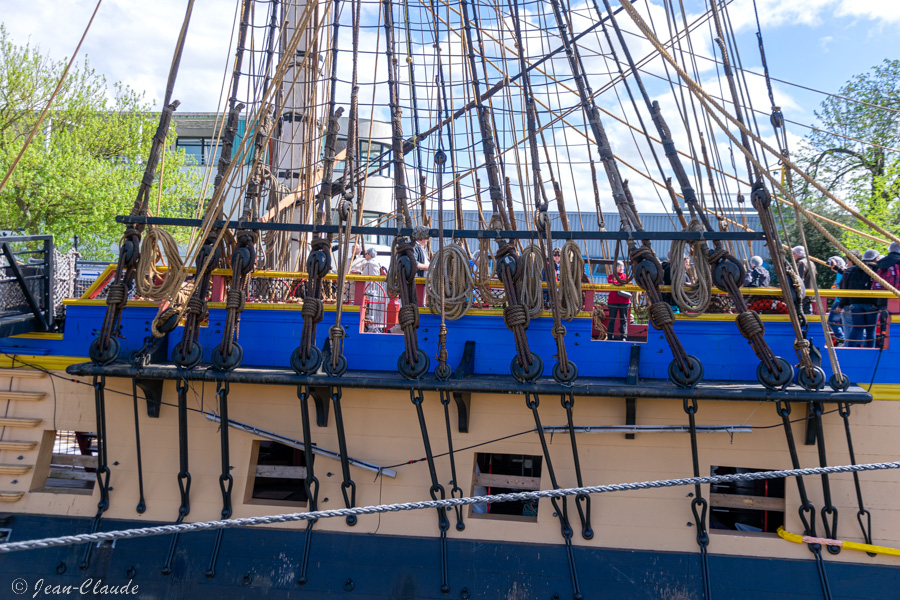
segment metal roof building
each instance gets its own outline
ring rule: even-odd
[[[640,217],[646,231],[673,232],[682,230],[676,216],[663,213],[641,213]],[[569,226],[572,231],[599,231],[596,213],[590,212],[567,212]],[[752,244],[752,252],[747,251],[747,242],[733,242],[734,252],[738,259],[747,259],[755,254],[766,260],[770,259],[770,253],[764,242],[755,240]],[[601,240],[584,240],[579,242],[583,249],[583,254],[589,258],[602,257]],[[463,210],[463,223],[465,229],[480,229],[478,210]],[[619,214],[604,214],[605,230],[610,231],[618,231],[620,226]],[[759,216],[755,213],[746,215],[746,225],[754,231],[761,231]],[[534,227],[527,221],[524,212],[516,211],[517,229],[524,230]],[[453,211],[444,210],[444,229],[457,228]],[[563,231],[558,212],[550,212],[553,231]],[[663,257],[668,250],[669,242],[662,241],[656,243],[657,253]],[[431,227],[436,229],[438,222],[436,213],[432,215]],[[611,253],[615,253],[615,242],[607,242]],[[490,222],[491,212],[485,211],[484,216],[485,222]],[[718,227],[718,220],[712,216],[712,227]],[[728,231],[739,231],[737,227],[731,226]],[[626,251],[622,242],[620,254]],[[560,247],[563,243],[555,242],[554,247]],[[742,222],[743,216],[733,219]],[[432,240],[433,246],[436,247],[436,241]]]

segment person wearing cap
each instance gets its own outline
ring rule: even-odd
[[[840,309],[840,298],[836,296],[833,300],[831,309],[828,314],[828,324],[836,341],[836,345],[841,346],[846,342],[844,336],[845,320],[849,320],[849,315]],[[839,289],[846,267],[844,259],[839,256],[833,256],[828,258],[826,262],[829,267],[835,274],[835,280],[830,289]]]
[[[875,342],[874,336],[878,310],[876,305],[869,298],[856,298],[842,297],[839,306],[842,310],[848,310],[850,314],[849,323],[850,330],[846,332],[847,346],[874,348]],[[868,290],[872,288],[872,278],[859,267],[855,265],[846,271],[841,281],[841,289],[850,290]],[[862,256],[862,261],[874,269],[878,253],[873,249],[868,249]]]
[[[750,258],[750,269],[748,269],[743,282],[743,287],[769,287],[771,279],[769,271],[763,267],[763,259],[757,255]]]
[[[793,256],[797,265],[798,275],[803,283],[805,289],[809,290],[814,288],[816,280],[816,268],[814,263],[806,256],[806,252],[804,246],[797,246],[792,249]],[[804,314],[812,314],[812,305],[811,301],[808,297],[804,296],[802,303],[802,309]]]
[[[631,292],[614,290],[609,293],[608,302],[609,318],[608,322],[609,340],[618,341],[624,341],[627,336],[627,332],[632,294]],[[629,278],[625,272],[625,263],[621,260],[616,260],[616,272],[608,276],[609,283],[626,284]]]
[[[559,276],[561,256],[561,252],[559,248],[554,249],[552,254],[554,263],[554,265],[557,281],[559,280]]]

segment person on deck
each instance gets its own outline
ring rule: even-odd
[[[614,290],[609,293],[608,303],[609,317],[609,340],[620,341],[624,341],[627,336],[627,328],[629,320],[630,305],[632,298],[631,292]],[[608,277],[610,283],[623,284],[627,282],[628,278],[625,272],[625,266],[623,261],[619,260],[616,263],[616,271]]]
[[[900,244],[895,242],[889,245],[889,252],[876,263],[876,274],[883,279],[887,283],[896,289],[900,289]],[[890,322],[890,315],[887,311],[888,303],[888,298],[880,298],[876,300],[882,320],[881,331],[885,332]],[[874,281],[872,287],[873,290],[884,291],[888,289],[878,281]]]
[[[750,258],[750,267],[745,276],[743,284],[744,287],[769,287],[771,278],[768,270],[763,267],[763,259],[757,255]]]
[[[845,324],[845,320],[849,320],[849,316],[840,307],[840,297],[835,297],[828,315],[828,324],[836,341],[836,345],[841,346],[845,344],[844,330],[849,324]],[[827,263],[829,267],[835,274],[835,280],[831,289],[839,289],[846,269],[846,264],[843,258],[836,256],[832,256],[827,259]]]
[[[378,254],[377,250],[371,246],[366,251],[364,256],[365,260],[361,266],[360,270],[360,274],[370,276],[375,276],[380,275],[380,267],[375,260]]]
[[[874,333],[877,320],[877,306],[869,298],[856,298],[842,297],[840,301],[840,308],[849,310],[850,316],[850,331],[846,332],[847,346],[873,348],[875,344]],[[872,281],[869,275],[859,267],[855,265],[846,271],[841,282],[841,289],[850,290],[869,290],[872,286]],[[869,266],[874,268],[876,259],[878,255],[877,251],[870,249],[863,254],[862,259]]]
[[[366,332],[382,332],[386,318],[385,305],[387,297],[381,284],[375,281],[368,281],[366,285]],[[365,260],[361,268],[361,275],[376,276],[381,275],[381,267],[375,260],[378,254],[375,248],[370,247],[366,249],[364,256]]]
[[[352,274],[361,274],[363,266],[366,261],[366,258],[359,243],[354,245],[353,254],[351,260],[349,271]]]
[[[428,253],[428,250],[430,246],[430,238],[424,238],[426,239],[418,240],[414,248],[416,260],[416,277],[425,277],[430,264]]]
[[[806,256],[806,252],[803,246],[797,246],[792,249],[793,256],[797,265],[798,270],[798,274],[806,290],[813,289],[816,284],[816,265]],[[804,296],[802,303],[802,309],[804,314],[812,314],[812,304],[810,298]]]

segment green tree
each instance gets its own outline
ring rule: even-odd
[[[81,65],[74,65],[41,126],[0,196],[0,228],[32,234],[53,234],[58,245],[68,245],[76,234],[82,241],[79,248],[87,259],[107,259],[116,255],[111,249],[122,234],[123,226],[114,221],[116,215],[129,213],[134,202],[158,119],[140,94],[119,83],[109,86],[105,78],[93,70],[86,59]],[[66,64],[41,54],[39,48],[15,44],[0,23],[0,177],[7,172],[51,96]],[[197,185],[196,177],[183,167],[184,155],[170,150],[165,153],[163,166],[157,170],[157,185],[151,196],[159,200],[158,214],[166,216],[187,216]],[[151,212],[157,213],[157,203],[152,201]],[[170,142],[175,140],[175,131],[170,131]]]
[[[815,114],[819,122],[819,130],[813,130],[806,138],[799,158],[810,174],[832,192],[853,204],[858,210],[880,226],[895,233],[900,233],[900,156],[895,149],[900,147],[900,60],[886,60],[866,73],[854,76],[840,90],[837,95],[828,97]],[[841,241],[853,250],[873,247],[872,240],[845,232]],[[817,190],[805,186],[799,193],[806,204],[821,204],[823,199]],[[853,221],[853,226],[870,233],[876,233]],[[844,215],[829,211],[840,220],[847,222]]]

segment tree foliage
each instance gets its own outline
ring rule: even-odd
[[[86,59],[82,64],[73,66],[39,130],[0,196],[0,228],[31,234],[53,234],[58,245],[68,245],[76,234],[82,241],[79,248],[86,258],[105,259],[115,255],[111,248],[117,242],[124,228],[114,220],[116,215],[129,213],[134,202],[158,119],[140,94],[119,83],[109,86],[105,78],[93,70]],[[5,174],[22,147],[59,80],[65,65],[41,53],[39,48],[15,45],[4,26],[0,25],[0,177]],[[163,175],[150,196],[159,200],[159,215],[186,216],[196,188],[194,177],[183,167],[184,155],[167,150],[157,176]],[[157,202],[152,202],[151,211],[157,213]]]
[[[900,148],[900,60],[886,60],[868,72],[854,76],[833,96],[829,96],[815,113],[821,125],[807,136],[801,152],[801,161],[814,178],[880,226],[895,233],[900,233],[900,154],[895,149]],[[849,247],[862,250],[874,246],[871,240],[844,232],[842,242]],[[830,216],[869,233],[875,232],[836,210],[826,209]],[[800,193],[805,203],[822,204],[822,195],[811,187],[804,187]]]

